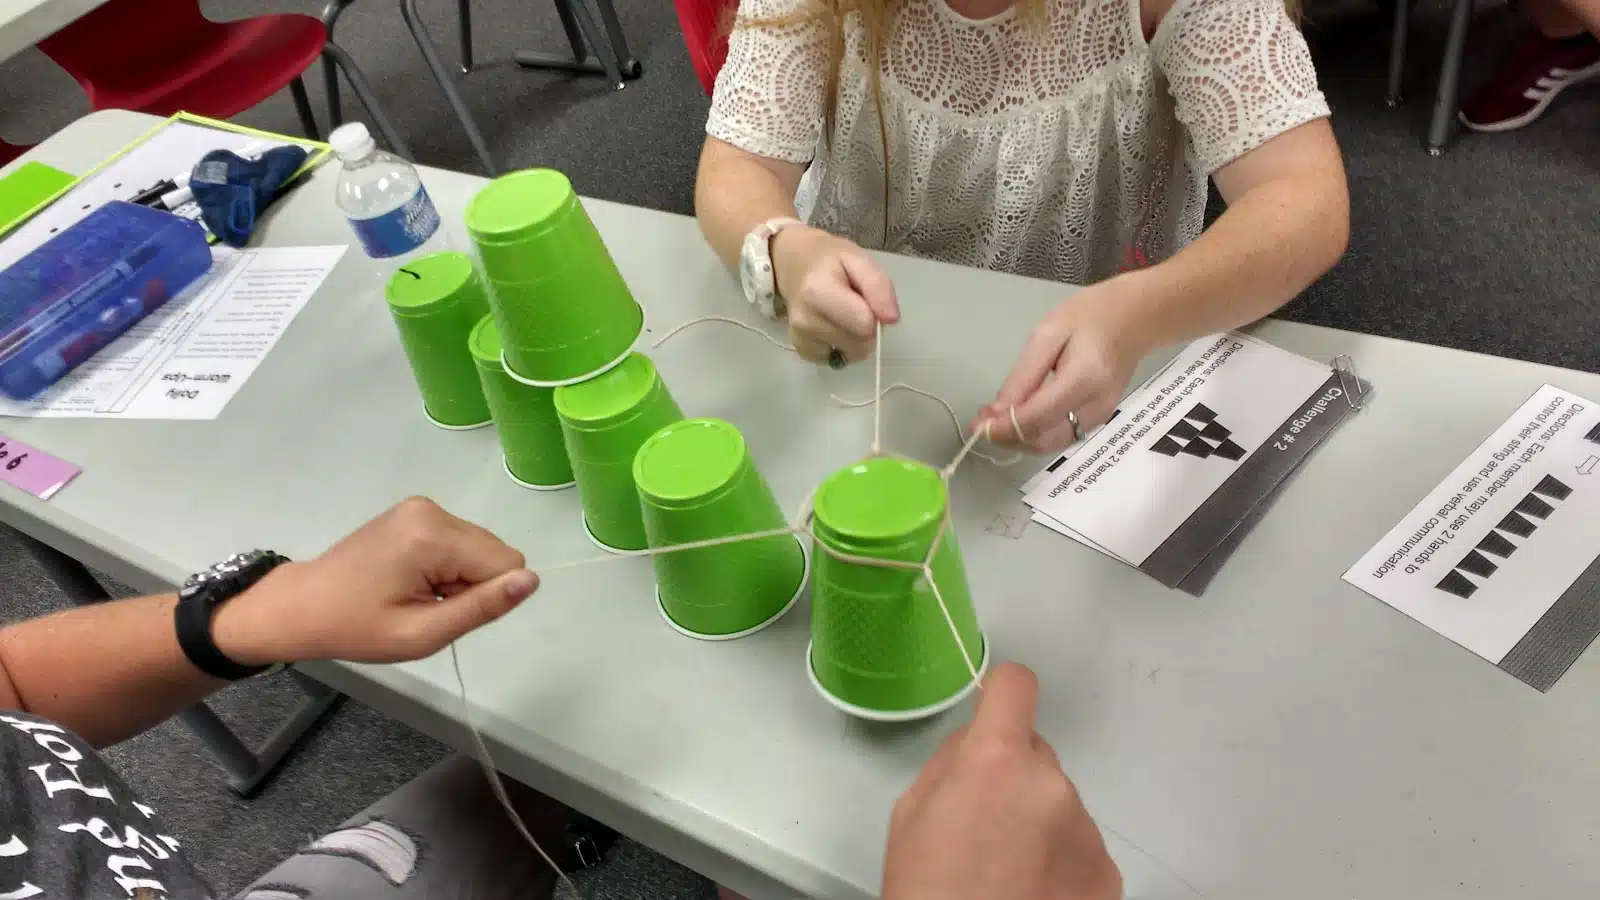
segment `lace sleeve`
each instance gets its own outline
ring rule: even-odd
[[[822,97],[826,60],[826,29],[820,22],[799,19],[812,7],[802,0],[741,0],[737,23],[730,37],[728,57],[717,78],[706,133],[758,156],[804,164],[811,161],[817,150],[822,118]]]
[[[1195,156],[1203,171],[1211,173],[1276,136],[1305,123],[1330,115],[1303,35],[1285,11],[1283,0],[1180,0],[1165,18],[1153,43],[1156,62],[1168,80],[1178,118],[1188,131]]]

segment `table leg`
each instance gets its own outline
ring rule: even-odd
[[[345,700],[344,695],[300,673],[290,671],[289,675],[307,696],[273,732],[259,749],[252,750],[203,702],[179,713],[178,718],[188,726],[207,750],[224,768],[231,787],[245,797],[253,795],[299,743],[313,733],[323,718]],[[19,540],[52,582],[75,604],[87,605],[115,599],[83,565],[71,557],[20,532],[16,532]]]
[[[642,64],[633,57],[626,41],[626,37],[612,0],[596,0],[611,46],[618,60],[622,76],[629,79],[636,79],[642,76]]]
[[[330,116],[330,132],[343,123],[340,89],[335,61],[324,57],[322,64],[324,89]],[[320,16],[325,28],[328,42],[334,41],[334,31],[338,20],[344,11],[354,0],[328,0]]]
[[[1428,150],[1431,155],[1441,155],[1453,128],[1459,109],[1460,76],[1471,18],[1474,11],[1474,0],[1456,0],[1440,73],[1435,104],[1428,134]]]
[[[586,74],[603,74],[616,89],[621,90],[625,85],[619,61],[614,49],[608,52],[600,31],[583,0],[555,0],[558,12],[572,48],[572,57],[531,51],[518,51],[513,60],[520,66],[527,68],[547,68]]]
[[[473,37],[471,19],[471,0],[458,0],[458,26],[461,62],[461,67],[463,74],[471,72],[475,65],[474,58]]]
[[[416,9],[416,0],[399,0],[402,16],[435,81],[465,132],[488,175],[493,177],[499,174],[491,154],[469,111],[460,97]]]
[[[1403,97],[1403,83],[1404,67],[1409,38],[1409,29],[1413,0],[1393,0],[1392,31],[1386,99],[1387,106],[1395,107],[1401,104]]]
[[[403,158],[411,159],[411,153],[408,145],[384,112],[359,67],[344,49],[330,41],[323,46],[324,59],[333,61],[344,74],[375,125],[393,150]]]

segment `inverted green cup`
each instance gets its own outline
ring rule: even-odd
[[[743,437],[733,425],[717,419],[693,419],[670,424],[649,438],[634,457],[633,470],[650,548],[654,548],[774,530],[788,524],[769,487],[753,465]],[[775,622],[797,602],[806,579],[806,558],[802,545],[790,534],[654,556],[659,607],[670,625],[688,636],[711,640],[727,640],[752,634]]]
[[[555,170],[534,169],[503,176],[482,189],[466,208],[466,222],[482,265],[509,373],[524,381],[553,386],[585,380],[618,363],[632,348],[643,329],[643,314],[567,178]]]
[[[649,437],[662,428],[684,418],[650,359],[635,352],[614,368],[589,381],[556,389],[553,396],[569,458],[578,485],[587,529],[592,539],[603,548],[614,550],[641,550],[648,546],[633,470],[634,456]]]
[[[945,484],[935,470],[916,462],[878,457],[840,470],[821,483],[813,499],[814,573],[812,581],[813,629],[808,666],[814,686],[830,703],[853,715],[874,720],[909,720],[936,714],[957,704],[975,685],[960,646],[980,671],[987,665],[987,645],[974,612],[954,529],[946,527],[931,568],[962,643],[958,646],[931,587],[918,571],[868,566],[835,558],[827,550],[863,557],[921,564],[944,523],[948,498]]]
[[[574,481],[554,403],[554,389],[523,384],[507,375],[501,361],[501,344],[491,316],[485,315],[471,333],[468,344],[477,369],[485,400],[496,424],[508,476],[519,485],[537,490],[554,490],[572,486]]]
[[[490,423],[491,417],[467,343],[471,331],[489,310],[485,295],[470,258],[458,252],[432,254],[407,264],[392,277],[386,287],[386,298],[424,402],[425,413],[435,424],[448,429],[476,428]]]

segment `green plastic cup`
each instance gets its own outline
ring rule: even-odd
[[[648,545],[633,468],[635,455],[648,438],[664,427],[684,418],[650,359],[633,352],[619,365],[589,381],[554,389],[554,399],[568,455],[580,492],[586,529],[594,543],[607,550],[644,550]]]
[[[491,316],[485,315],[471,333],[468,344],[477,369],[484,396],[497,427],[506,473],[519,486],[535,490],[559,490],[575,484],[554,402],[554,389],[524,385],[505,374],[501,358],[501,344]]]
[[[878,721],[904,721],[935,715],[959,703],[976,685],[962,652],[963,645],[981,676],[988,663],[987,645],[974,611],[954,528],[946,528],[931,568],[962,643],[958,645],[931,587],[918,571],[845,562],[829,554],[829,550],[866,558],[922,563],[944,523],[948,498],[946,487],[936,470],[912,461],[877,457],[840,470],[821,483],[813,498],[814,565],[812,642],[808,652],[808,669],[813,685],[826,700],[851,715]]]
[[[606,371],[627,356],[643,331],[644,315],[565,175],[551,169],[533,169],[500,177],[481,190],[466,208],[466,222],[486,277],[491,306],[502,341],[507,373],[527,383],[551,387],[581,382]]]
[[[490,425],[491,416],[467,342],[470,334],[489,309],[484,290],[468,256],[453,251],[425,256],[402,267],[389,281],[384,294],[423,399],[425,413],[436,426],[452,430],[464,430]]]
[[[692,419],[671,424],[653,434],[638,451],[632,464],[650,548],[655,548],[780,529],[788,525],[774,495],[752,462],[742,435],[732,424],[716,419]],[[795,536],[789,534],[653,556],[659,609],[670,626],[687,636],[707,640],[730,640],[758,632],[784,616],[800,598],[808,575],[805,549]]]

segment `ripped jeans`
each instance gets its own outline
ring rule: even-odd
[[[453,756],[383,799],[273,869],[237,896],[236,900],[528,900],[544,900],[552,895],[556,876],[523,841],[494,797],[482,771],[469,756]],[[552,852],[564,826],[565,808],[507,778],[506,787],[532,833]]]

